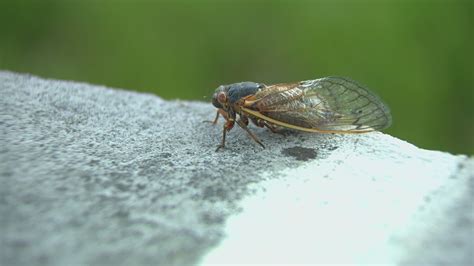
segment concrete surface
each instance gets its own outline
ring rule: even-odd
[[[282,135],[252,128],[268,148],[264,150],[248,139],[242,130],[235,128],[228,136],[227,148],[219,152],[214,151],[220,140],[221,127],[201,122],[214,118],[214,108],[208,103],[163,100],[154,96],[81,83],[43,79],[4,71],[0,75],[0,265],[181,265],[233,263],[380,263],[392,265],[473,265],[474,207],[474,159],[440,152],[423,150],[405,142],[379,132],[360,135],[322,135],[287,131]]]

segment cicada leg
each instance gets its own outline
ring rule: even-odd
[[[273,124],[270,123],[266,121],[261,119],[251,118],[252,121],[256,126],[261,127],[267,127],[271,132],[275,133],[282,134],[282,133],[278,131],[278,127]]]
[[[263,120],[252,117],[250,117],[251,120],[253,124],[254,124],[259,127],[263,128],[264,126]]]
[[[216,152],[222,148],[226,147],[225,146],[226,133],[232,129],[234,125],[234,120],[232,119],[228,119],[226,123],[224,124],[223,128],[223,132],[221,144],[217,147]]]
[[[226,120],[226,121],[228,120],[228,116],[226,112],[221,109],[218,109],[216,113],[215,119],[213,120],[206,120],[202,122],[207,123],[212,123],[210,124],[214,125],[216,124],[218,120],[220,115],[222,115]]]
[[[218,110],[216,113],[215,119],[212,121],[208,121],[206,122],[211,122],[214,126],[216,124],[219,118],[220,113]]]
[[[258,143],[261,147],[265,148],[265,147],[262,142],[258,139],[256,135],[248,129],[247,124],[248,126],[248,120],[247,118],[242,116],[238,121],[237,119],[237,124],[248,133],[253,140]]]
[[[279,134],[284,134],[278,130],[282,128],[279,128],[273,124],[270,123],[266,121],[263,121],[264,126],[268,128],[271,132]]]

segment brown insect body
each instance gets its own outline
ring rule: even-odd
[[[268,86],[252,82],[244,82],[220,86],[216,91],[213,97],[213,105],[219,109],[214,123],[216,123],[220,113],[227,121],[224,126],[222,142],[218,149],[224,148],[226,132],[233,128],[235,121],[241,127],[259,144],[264,147],[260,140],[247,128],[249,119],[259,127],[267,127],[274,133],[277,127],[282,127],[309,132],[332,133],[362,133],[387,128],[391,123],[391,116],[388,107],[374,94],[364,87],[349,79],[338,77],[329,77],[318,79],[286,84],[277,84]]]

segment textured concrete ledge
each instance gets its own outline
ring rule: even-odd
[[[220,129],[201,122],[213,118],[214,108],[209,104],[199,102],[165,101],[153,95],[141,94],[81,83],[42,79],[28,75],[0,71],[0,265],[168,265],[230,263],[359,263],[473,265],[473,230],[474,159],[440,152],[423,150],[405,142],[381,133],[358,135],[325,135],[289,132],[281,135],[255,129],[268,148],[263,150],[252,142],[237,128],[230,133],[226,151],[214,152],[220,138]]]

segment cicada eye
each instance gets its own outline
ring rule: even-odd
[[[226,103],[227,99],[227,96],[225,92],[219,92],[217,96],[217,98],[218,102],[222,104]]]

